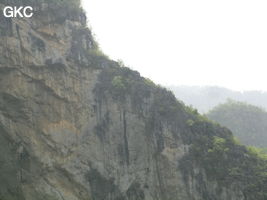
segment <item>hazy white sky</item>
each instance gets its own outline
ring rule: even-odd
[[[143,75],[162,85],[215,85],[222,86],[236,90],[267,90],[267,0],[262,0],[82,0],[87,13],[89,22],[103,51],[113,59],[120,59],[131,68],[138,71]]]

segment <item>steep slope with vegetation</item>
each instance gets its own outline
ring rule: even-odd
[[[190,108],[177,101],[174,95],[169,91],[140,76],[138,72],[131,70],[117,62],[111,60],[101,53],[89,30],[86,26],[86,18],[77,1],[57,1],[33,0],[26,3],[32,2],[36,11],[33,19],[12,19],[0,18],[0,150],[0,200],[161,200],[267,200],[267,189],[266,158],[260,154],[236,143],[230,131],[209,121]],[[13,0],[8,3],[20,3],[25,1]],[[0,1],[2,8],[5,1]]]
[[[209,118],[229,128],[240,141],[244,144],[258,147],[267,148],[267,112],[261,108],[244,103],[229,100],[227,103],[219,105],[209,112],[207,115]]]

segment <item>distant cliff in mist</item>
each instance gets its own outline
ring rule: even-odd
[[[173,91],[177,98],[183,101],[188,105],[191,105],[199,110],[199,112],[204,113],[208,111],[219,104],[223,103],[227,101],[227,99],[232,99],[238,101],[245,102],[254,105],[267,109],[267,92],[255,91],[247,91],[241,92],[235,91],[220,87],[213,87],[209,86],[205,87],[191,86],[171,86],[167,88],[169,88]]]
[[[229,101],[219,105],[214,108],[207,114],[208,118],[209,118],[219,123],[224,126],[228,127],[240,141],[244,144],[258,147],[267,148],[267,112],[260,108],[255,106],[250,105],[245,103],[233,101]]]

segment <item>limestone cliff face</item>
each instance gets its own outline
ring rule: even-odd
[[[195,136],[203,132],[192,129],[192,122],[198,119],[178,102],[170,92],[158,87],[135,72],[120,66],[99,53],[90,31],[86,27],[86,17],[80,9],[71,10],[72,16],[60,4],[56,9],[54,3],[35,3],[35,9],[39,12],[31,19],[8,19],[1,17],[0,30],[0,160],[0,200],[7,200],[55,200],[193,200],[245,200],[242,184],[233,184],[221,185],[216,178],[210,180],[204,168],[189,159],[192,168],[185,177],[185,169],[181,169],[181,163],[186,157]],[[212,126],[213,133],[223,137],[230,134],[226,129]],[[208,131],[208,125],[201,130]],[[52,8],[59,11],[54,13]]]

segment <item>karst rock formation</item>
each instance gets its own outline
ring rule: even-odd
[[[266,176],[261,179],[256,176],[265,170],[255,172],[252,163],[264,167],[264,161],[253,155],[243,146],[236,144],[230,131],[205,119],[195,111],[176,99],[172,93],[124,66],[119,62],[111,60],[100,51],[87,24],[86,16],[78,0],[0,0],[1,11],[5,5],[30,5],[34,7],[34,16],[30,18],[6,18],[0,15],[0,167],[0,200],[246,200],[266,200]],[[252,173],[248,177],[247,172]]]

